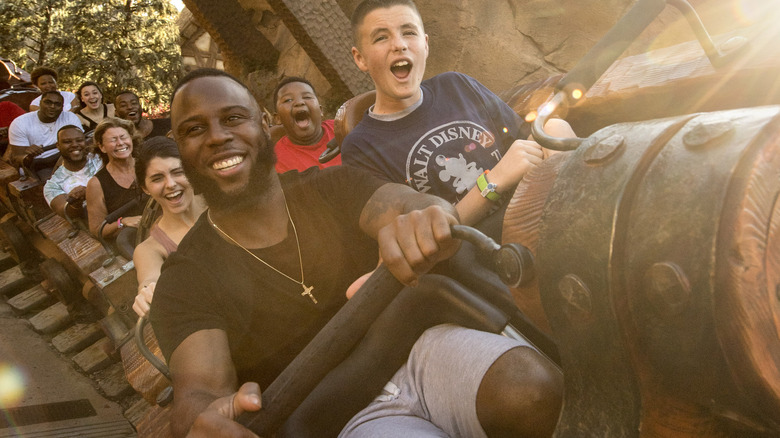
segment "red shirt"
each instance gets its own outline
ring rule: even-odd
[[[0,128],[9,127],[12,121],[17,117],[21,115],[27,113],[23,109],[14,103],[9,101],[2,101],[0,104]]]
[[[277,157],[276,169],[277,173],[281,173],[291,170],[295,170],[302,171],[308,168],[316,166],[322,168],[341,164],[341,156],[339,155],[325,164],[319,163],[318,158],[325,150],[327,146],[327,142],[334,138],[334,119],[322,121],[323,136],[316,144],[310,145],[297,145],[292,143],[287,135],[283,136],[275,145],[275,150]]]

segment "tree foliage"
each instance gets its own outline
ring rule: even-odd
[[[4,0],[0,5],[0,17],[4,18],[0,22],[0,48],[2,56],[14,60],[17,64],[28,68],[45,64],[50,50],[50,43],[61,30],[59,26],[62,11],[61,2],[54,0]]]
[[[29,71],[37,65],[49,65],[60,72],[60,88],[76,91],[82,81],[91,80],[100,84],[108,101],[121,89],[133,89],[149,103],[155,105],[166,101],[181,70],[180,50],[178,44],[178,31],[175,22],[177,12],[168,0],[3,0],[0,6],[0,15],[5,17],[0,24],[0,34],[4,35],[0,44],[1,55],[10,58]]]

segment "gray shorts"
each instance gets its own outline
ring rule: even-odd
[[[369,437],[373,438],[396,437],[486,437],[477,417],[476,400],[478,390],[483,377],[493,362],[510,349],[528,344],[498,335],[467,329],[450,324],[445,324],[428,329],[414,345],[407,362],[396,373],[380,395],[364,409],[353,417],[341,432],[340,437]]]

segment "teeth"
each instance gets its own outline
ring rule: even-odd
[[[181,195],[182,191],[180,190],[175,192],[174,192],[164,196],[168,199],[174,199],[180,195]]]
[[[223,161],[217,162],[212,165],[215,170],[222,170],[230,167],[234,167],[244,161],[244,157],[240,156],[236,156],[229,159]]]
[[[409,65],[409,62],[407,61],[400,61],[394,64],[393,63],[393,67],[401,67]]]

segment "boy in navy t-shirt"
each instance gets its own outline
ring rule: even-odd
[[[365,1],[363,10],[374,8],[365,13],[358,8],[351,19],[355,45],[352,49],[354,60],[360,69],[369,73],[376,87],[376,102],[361,121],[345,139],[342,146],[342,163],[367,169],[379,177],[390,181],[408,184],[416,190],[440,196],[455,204],[462,224],[475,225],[498,207],[527,172],[542,162],[545,153],[536,142],[529,140],[530,128],[497,96],[473,78],[454,72],[444,73],[423,81],[428,49],[428,39],[418,12],[412,1],[380,1]],[[549,127],[562,136],[573,135],[567,123],[561,120],[554,120]]]

